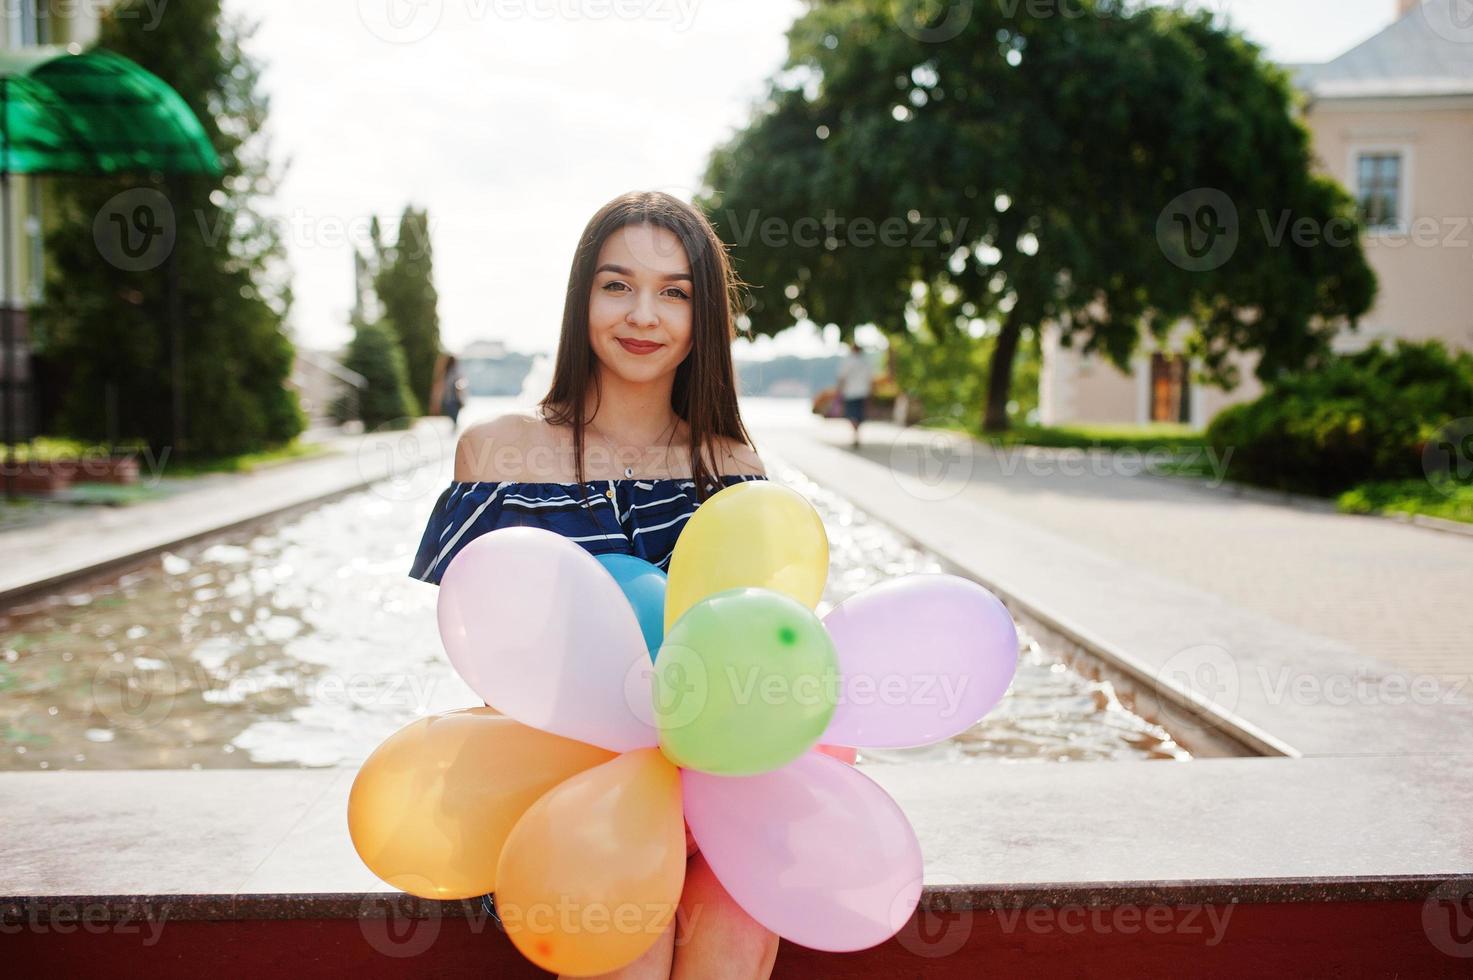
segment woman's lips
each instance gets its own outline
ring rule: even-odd
[[[633,354],[650,354],[664,345],[654,343],[634,341],[621,338],[616,338],[621,345],[626,350]]]

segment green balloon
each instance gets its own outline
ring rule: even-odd
[[[834,712],[838,689],[838,665],[833,643],[824,625],[810,609],[786,595],[762,588],[738,588],[717,593],[691,606],[669,629],[654,664],[653,703],[662,752],[677,766],[720,775],[752,775],[770,771],[793,761],[817,743]]]

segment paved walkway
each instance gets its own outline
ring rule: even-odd
[[[1130,458],[1023,448],[1001,450],[948,434],[930,434],[877,423],[866,425],[859,458],[922,477],[936,503],[954,499],[1020,519],[1102,553],[1222,597],[1229,602],[1307,631],[1332,638],[1409,672],[1434,675],[1453,682],[1473,675],[1473,538],[1379,519],[1247,499],[1172,478],[1141,476]],[[793,430],[847,451],[847,425],[820,425]]]
[[[438,480],[439,468],[425,463],[437,461],[453,453],[454,443],[446,418],[428,418],[409,430],[335,438],[333,453],[270,466],[249,474],[223,474],[200,477],[191,488],[164,499],[117,507],[87,506],[68,516],[0,533],[5,560],[0,566],[0,604],[11,602],[77,576],[106,570],[174,545],[347,491],[382,482],[386,494],[422,494],[424,480]]]

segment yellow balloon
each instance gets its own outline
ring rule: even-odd
[[[541,797],[515,825],[503,850],[497,873],[496,907],[508,935],[523,954],[543,969],[571,976],[593,976],[634,963],[670,927],[684,883],[686,853],[679,773],[656,748],[635,750],[571,778]]]
[[[497,865],[503,844],[516,822],[538,798],[566,779],[615,758],[608,750],[526,727],[487,708],[472,708],[421,718],[388,737],[365,761],[351,787],[348,808],[349,833],[359,856],[376,875],[390,885],[420,897],[447,900],[476,897],[495,890]]]
[[[782,593],[814,609],[822,597],[829,565],[828,541],[819,515],[801,493],[769,481],[750,481],[730,485],[710,497],[693,513],[678,537],[668,569],[664,628],[668,632],[678,618],[695,603],[715,593],[735,588],[758,587]]]

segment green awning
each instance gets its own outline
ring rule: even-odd
[[[125,57],[100,49],[77,53],[57,45],[0,52],[0,170],[14,174],[78,174],[103,175],[148,172],[221,175],[221,164],[201,124],[179,94],[159,78]]]

